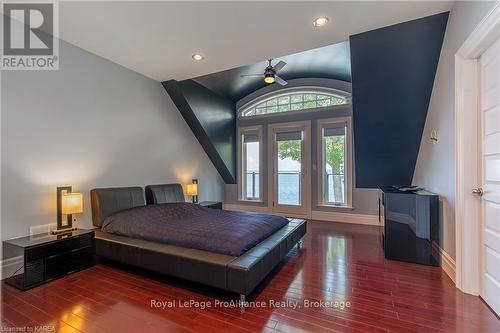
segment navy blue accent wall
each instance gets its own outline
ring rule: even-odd
[[[173,80],[163,82],[163,85],[203,148],[222,177],[226,184],[232,184],[236,183],[236,119],[235,104],[192,80],[187,80],[179,82]]]
[[[350,37],[351,59],[353,116],[355,157],[355,178],[357,188],[372,188],[384,185],[400,184],[404,185],[411,183],[421,140],[448,17],[448,13],[439,14],[355,35]]]

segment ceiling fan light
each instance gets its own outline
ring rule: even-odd
[[[275,82],[275,78],[274,75],[266,75],[264,78],[265,83],[270,84],[274,83]]]

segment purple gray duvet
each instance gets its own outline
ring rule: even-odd
[[[102,228],[104,232],[135,238],[223,254],[233,256],[239,256],[259,243],[287,224],[287,218],[267,214],[227,211],[212,209],[189,203],[169,203],[137,207],[116,213],[105,219]]]

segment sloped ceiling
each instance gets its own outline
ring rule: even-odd
[[[234,103],[222,97],[192,80],[186,80],[179,82],[173,80],[169,80],[162,83],[167,92],[170,96],[193,133],[227,185],[236,183],[236,116]]]
[[[283,69],[279,71],[279,75],[286,80],[305,77],[328,78],[351,82],[351,76],[349,42],[343,42],[332,45],[281,57],[274,59],[272,63],[275,64],[281,60],[286,62],[287,64]],[[262,74],[267,65],[267,61],[263,61],[252,65],[240,67],[195,78],[193,80],[225,97],[235,102],[253,92],[266,86],[261,78],[249,77],[241,78],[240,74]]]

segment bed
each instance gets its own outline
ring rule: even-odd
[[[103,188],[91,190],[92,217],[94,226],[98,228],[96,232],[96,252],[98,256],[168,275],[236,293],[244,300],[281,261],[306,233],[306,221],[301,219],[287,219],[284,224],[271,215],[215,210],[185,203],[182,188],[179,184],[146,186],[147,207],[142,187]],[[164,236],[155,235],[155,228],[163,230]],[[161,225],[163,218],[168,220],[168,227]],[[200,237],[201,232],[214,237]],[[245,222],[252,230],[244,230]],[[257,237],[252,232],[261,230]],[[223,241],[228,237],[231,241]],[[205,243],[203,238],[210,240]],[[214,235],[222,234],[219,238]]]

